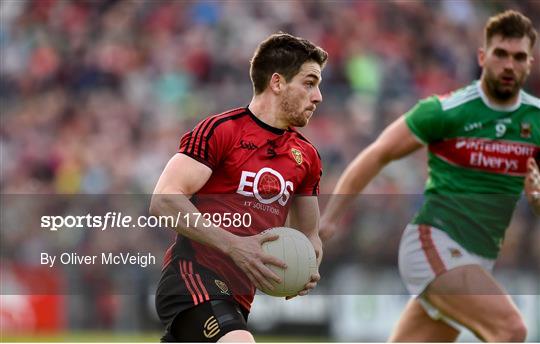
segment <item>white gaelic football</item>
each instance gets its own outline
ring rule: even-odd
[[[262,290],[265,294],[278,297],[292,296],[304,289],[305,284],[309,282],[312,274],[317,272],[317,264],[315,250],[308,238],[301,232],[295,229],[284,227],[276,227],[265,230],[265,233],[278,234],[279,240],[263,242],[262,247],[263,251],[268,254],[276,257],[283,261],[287,264],[287,269],[282,269],[271,264],[267,266],[281,278],[282,283],[275,285],[274,290]]]

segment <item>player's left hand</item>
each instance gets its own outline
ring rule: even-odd
[[[535,209],[540,208],[540,172],[539,167],[536,163],[534,158],[529,158],[527,162],[527,174],[525,180],[524,190],[527,197],[530,203]]]
[[[525,181],[525,192],[528,194],[535,191],[540,191],[540,173],[538,165],[536,163],[534,158],[529,158],[527,162],[527,173]]]
[[[297,295],[291,296],[287,296],[285,300],[289,300],[297,296],[304,296],[308,294],[310,290],[314,289],[317,285],[317,284],[320,279],[320,275],[317,271],[317,273],[311,275],[311,280],[305,285],[303,290],[299,291]]]

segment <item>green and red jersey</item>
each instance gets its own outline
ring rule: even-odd
[[[407,125],[416,137],[428,146],[428,158],[429,176],[426,183],[424,203],[412,223],[428,224],[443,230],[452,238],[473,253],[489,258],[496,258],[516,204],[523,190],[527,159],[540,151],[540,100],[521,90],[518,103],[505,108],[492,105],[481,89],[479,81],[444,97],[434,96],[421,101],[405,115]]]

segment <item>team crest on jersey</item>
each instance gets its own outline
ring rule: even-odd
[[[523,138],[530,138],[532,133],[531,123],[522,122],[521,125],[520,136]]]
[[[293,157],[297,164],[302,164],[303,160],[301,152],[297,149],[296,148],[292,148],[291,151],[291,153]]]
[[[229,292],[228,287],[225,283],[221,281],[216,279],[215,281],[214,281],[217,286],[223,294],[229,295]]]

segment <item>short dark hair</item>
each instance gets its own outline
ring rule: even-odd
[[[327,60],[328,56],[327,52],[305,39],[293,36],[287,33],[279,32],[270,36],[259,44],[251,60],[250,75],[252,81],[255,94],[260,94],[265,90],[273,73],[278,73],[284,76],[285,80],[288,82],[298,73],[302,65],[308,61],[313,61],[319,64],[323,68]]]
[[[530,40],[530,47],[532,48],[536,42],[537,33],[532,24],[530,19],[515,10],[509,10],[490,17],[484,29],[486,47],[489,46],[493,37],[500,34],[504,38],[521,38],[527,36]]]

